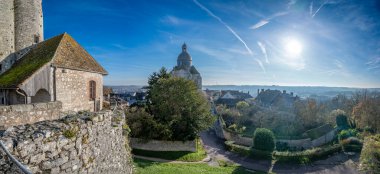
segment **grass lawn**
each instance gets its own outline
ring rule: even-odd
[[[202,145],[201,144],[199,140],[197,148],[198,146],[197,152],[179,151],[152,151],[137,149],[133,149],[132,152],[133,154],[142,156],[159,158],[162,159],[179,161],[192,162],[200,161],[204,159],[207,155],[205,150],[204,150]]]
[[[248,171],[242,167],[233,165],[228,165],[224,167],[212,167],[204,163],[182,164],[166,163],[154,162],[146,160],[138,159],[134,158],[134,163],[136,168],[137,174],[252,174],[253,172]],[[263,174],[259,172],[258,172],[257,174]]]

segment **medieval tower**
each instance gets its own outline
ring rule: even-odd
[[[0,67],[0,74],[6,70],[19,58],[28,51],[30,47],[39,42],[43,41],[43,23],[42,4],[42,0],[0,0]]]

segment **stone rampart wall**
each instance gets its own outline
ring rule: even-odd
[[[34,173],[98,173],[131,174],[133,167],[130,151],[127,144],[127,139],[123,135],[122,125],[123,121],[116,123],[111,121],[113,116],[111,112],[106,112],[102,113],[84,113],[66,117],[62,119],[53,121],[45,121],[30,125],[26,125],[11,127],[0,138],[14,157],[26,166]],[[4,153],[0,150],[0,173],[10,174],[17,173],[17,169]]]
[[[0,130],[5,129],[11,126],[21,125],[28,124],[32,124],[40,121],[49,120],[54,120],[58,119],[62,117],[61,112],[62,106],[62,102],[50,102],[46,103],[25,104],[21,105],[0,106]]]
[[[188,151],[195,152],[197,148],[197,144],[195,140],[182,142],[183,141],[169,141],[149,140],[145,140],[137,138],[131,138],[130,140],[130,144],[132,148],[137,149],[147,150],[154,151]]]

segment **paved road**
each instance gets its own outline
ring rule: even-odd
[[[263,160],[256,160],[249,158],[243,157],[236,154],[230,152],[225,149],[223,141],[216,137],[214,131],[210,131],[201,133],[201,138],[204,144],[204,146],[210,158],[209,165],[217,165],[217,160],[231,161],[240,165],[248,169],[256,171],[272,171],[276,173],[300,173],[321,174],[330,173],[342,174],[340,173],[349,174],[354,174],[358,173],[355,167],[358,161],[359,157],[358,155],[349,158],[348,156],[342,153],[337,154],[332,156],[325,160],[317,161],[309,165],[297,165],[293,164],[289,165],[281,164],[274,164],[272,167],[271,161]]]

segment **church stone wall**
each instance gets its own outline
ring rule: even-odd
[[[103,99],[103,78],[102,74],[74,70],[61,68],[57,68],[55,71],[56,77],[56,100],[63,102],[63,111],[77,111],[86,110],[93,111],[95,106],[94,101],[90,101],[90,93],[89,84],[91,80],[96,81],[96,98],[100,103],[100,108],[101,110]]]
[[[122,121],[118,123],[112,122],[112,119],[115,115],[109,112],[95,114],[85,113],[66,117],[60,120],[46,121],[30,125],[25,125],[13,127],[4,132],[4,136],[0,138],[13,156],[30,169],[32,173],[72,174],[85,173],[126,174],[131,174],[133,170],[133,166],[128,140],[123,134]],[[19,173],[17,168],[4,152],[0,149],[0,173],[9,174]]]

